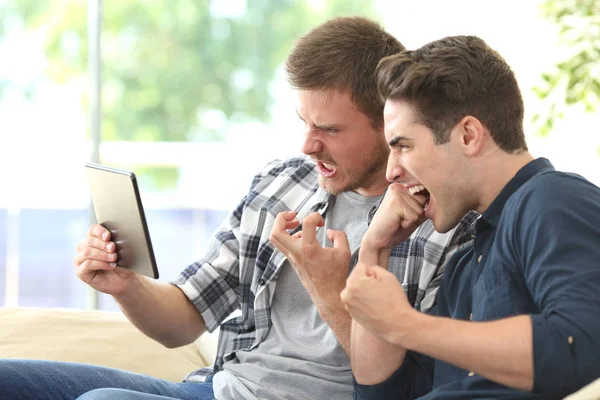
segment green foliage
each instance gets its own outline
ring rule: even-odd
[[[554,121],[558,118],[563,118],[563,114],[566,107],[576,104],[582,104],[587,112],[593,112],[600,102],[600,2],[596,0],[546,0],[541,7],[542,15],[560,27],[561,43],[569,49],[569,56],[557,64],[553,70],[542,76],[543,83],[534,89],[539,97],[547,101],[549,105],[547,111],[543,114],[534,115],[534,122],[539,125],[541,134],[547,134],[552,130]]]
[[[227,2],[219,0],[108,0],[103,2],[102,43],[103,71],[103,140],[194,141],[219,140],[222,136],[221,125],[208,122],[206,115],[212,115],[212,120],[238,122],[254,120],[268,121],[271,96],[269,86],[292,46],[295,38],[333,15],[350,14],[372,15],[369,0],[337,1],[323,1],[322,9],[312,9],[308,2],[297,0],[238,0]],[[19,20],[28,29],[44,32],[46,57],[49,61],[48,76],[56,82],[85,81],[87,72],[87,0],[0,0],[0,21]],[[239,15],[214,12],[215,5],[229,4],[246,6]],[[0,23],[0,41],[8,28],[5,23]]]

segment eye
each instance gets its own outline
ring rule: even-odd
[[[324,132],[332,134],[334,133],[338,133],[339,131],[339,129],[333,127],[325,126],[316,126],[317,129]]]

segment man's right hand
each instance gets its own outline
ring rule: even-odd
[[[425,220],[425,215],[424,206],[427,200],[424,195],[411,195],[403,185],[398,183],[392,183],[388,188],[382,202],[372,220],[367,231],[364,236],[362,242],[361,247],[366,246],[373,250],[391,249],[408,238]]]
[[[80,241],[77,245],[77,252],[74,261],[78,278],[100,292],[117,296],[125,292],[127,287],[137,278],[134,271],[122,268],[116,266],[117,260],[116,245],[111,240],[110,232],[100,224],[94,224],[89,229],[84,240]]]

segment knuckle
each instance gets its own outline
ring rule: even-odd
[[[79,264],[76,272],[79,277],[85,270],[89,269],[89,260],[85,260]]]
[[[91,257],[93,252],[91,248],[89,247],[85,247],[82,251],[82,256],[87,259]]]

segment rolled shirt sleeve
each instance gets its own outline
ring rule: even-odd
[[[408,400],[415,399],[431,391],[433,383],[434,360],[427,356],[411,351],[407,351],[405,359],[401,367],[392,375],[386,380],[380,383],[372,385],[361,385],[353,378],[354,387],[353,400],[359,400],[393,399],[404,400]]]
[[[547,178],[539,179],[535,186],[522,194],[523,210],[527,210],[527,215],[517,215],[515,249],[520,264],[525,266],[525,282],[539,311],[531,316],[533,333],[534,391],[542,394],[565,395],[573,392],[600,376],[600,189],[579,177],[569,174],[549,174]]]

